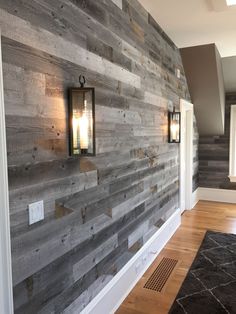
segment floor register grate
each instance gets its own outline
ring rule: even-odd
[[[169,258],[164,257],[156,268],[155,270],[147,281],[145,285],[144,284],[144,288],[158,292],[161,292],[170,276],[178,262],[177,260]]]

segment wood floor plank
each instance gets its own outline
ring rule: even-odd
[[[216,231],[236,234],[236,205],[234,204],[210,202],[211,201],[199,201],[192,211],[185,211],[182,217],[182,222],[180,227],[161,252],[157,258],[142,277],[115,314],[167,314],[175,298],[194,259],[207,230],[211,230]],[[153,272],[163,257],[177,259],[179,262],[172,276],[161,293],[160,293],[143,288],[146,282]]]

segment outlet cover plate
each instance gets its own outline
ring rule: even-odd
[[[44,219],[44,204],[43,200],[41,201],[30,204],[29,205],[29,225],[31,225],[40,221]]]

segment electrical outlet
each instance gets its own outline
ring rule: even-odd
[[[41,201],[30,204],[29,205],[29,225],[31,225],[44,219],[44,204],[43,200]]]

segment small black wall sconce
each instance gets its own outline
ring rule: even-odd
[[[95,156],[95,89],[90,87],[84,87],[86,82],[85,77],[80,75],[79,80],[81,86],[78,88],[70,88],[69,91],[69,142],[70,156]]]
[[[173,112],[169,112],[168,115],[168,142],[171,143],[180,143],[180,129],[181,117],[181,113],[175,111],[175,107],[174,106]]]

